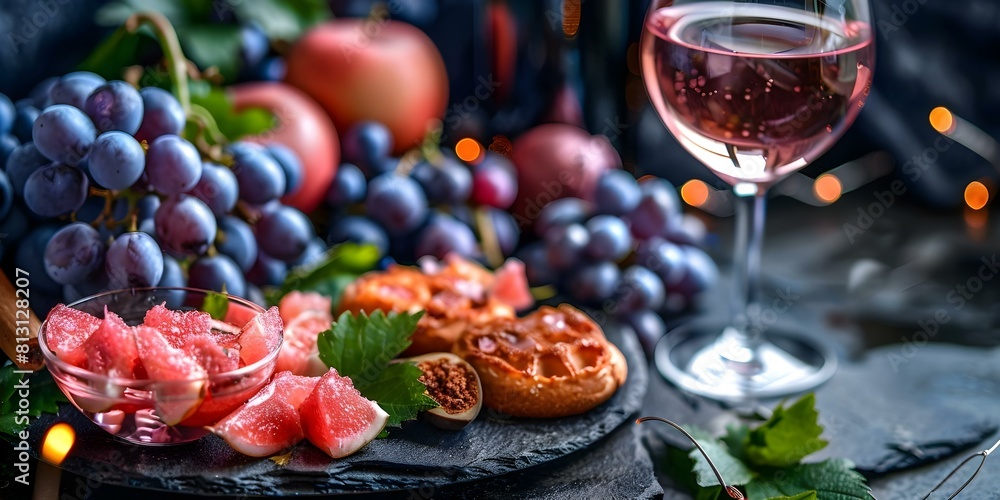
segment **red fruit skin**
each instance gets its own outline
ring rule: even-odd
[[[58,303],[50,312],[46,319],[46,339],[47,347],[62,360],[75,366],[83,367],[86,361],[87,354],[82,348],[83,344],[101,324],[101,319],[84,312]]]
[[[518,195],[511,211],[523,230],[534,223],[543,207],[553,200],[568,197],[575,197],[591,200],[599,176],[606,170],[621,168],[622,162],[617,152],[604,135],[591,135],[583,129],[563,124],[548,124],[534,127],[513,142],[512,157],[518,176]]]
[[[385,124],[393,134],[395,153],[399,154],[421,142],[433,121],[442,117],[448,102],[448,80],[444,62],[432,41],[419,29],[399,21],[373,22],[362,19],[341,19],[318,25],[301,37],[286,56],[287,70],[285,81],[309,94],[325,108],[339,130],[346,130],[360,121],[373,120]]]
[[[492,58],[491,65],[496,78],[500,83],[496,90],[498,100],[505,98],[514,87],[515,70],[517,63],[517,32],[516,19],[507,4],[502,2],[490,2],[486,10],[486,18],[491,40]]]
[[[278,123],[272,130],[259,136],[244,137],[243,140],[264,144],[271,142],[283,144],[297,154],[303,165],[303,179],[299,190],[282,198],[282,203],[296,208],[306,213],[312,212],[320,203],[328,190],[340,161],[340,148],[337,130],[327,114],[319,104],[300,90],[286,84],[273,82],[240,83],[229,88],[236,111],[252,107],[266,109],[274,114]]]

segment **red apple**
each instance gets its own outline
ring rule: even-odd
[[[315,209],[323,199],[333,178],[340,160],[339,140],[336,129],[324,110],[311,98],[299,90],[283,83],[261,82],[240,84],[229,87],[236,111],[248,108],[262,108],[270,111],[276,116],[277,124],[272,130],[258,136],[243,138],[248,141],[259,143],[278,142],[289,148],[300,157],[303,167],[303,180],[299,190],[281,199],[283,203],[308,213]]]
[[[545,124],[533,128],[516,139],[512,148],[512,159],[518,173],[518,196],[512,209],[520,226],[528,227],[536,220],[544,206],[555,199],[570,197],[576,197],[589,200],[592,196],[598,179],[604,171],[622,167],[621,159],[609,140],[603,135],[591,135],[581,128],[564,124]]]
[[[448,81],[444,62],[432,41],[419,29],[399,21],[368,19],[345,19],[328,22],[311,29],[296,43],[286,56],[287,64],[286,82],[301,89],[318,101],[331,116],[337,128],[345,131],[359,121],[372,120],[385,124],[393,134],[396,154],[407,150],[422,140],[434,120],[442,117],[448,102]]]

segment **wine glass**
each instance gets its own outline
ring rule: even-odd
[[[874,59],[874,41],[869,0],[653,0],[647,14],[641,43],[642,75],[651,100],[663,122],[683,147],[733,188],[738,211],[732,314],[727,325],[712,327],[692,325],[668,334],[657,350],[656,361],[661,372],[680,388],[715,399],[740,401],[781,396],[814,388],[830,377],[836,369],[836,355],[826,346],[797,334],[755,327],[764,311],[757,292],[767,189],[786,176],[804,167],[830,148],[853,122],[863,106],[870,89]]]

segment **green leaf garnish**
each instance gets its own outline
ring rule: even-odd
[[[275,118],[271,112],[258,108],[250,108],[236,112],[231,97],[221,88],[212,86],[203,81],[194,81],[190,83],[191,103],[205,109],[213,118],[221,133],[231,140],[250,135],[259,135],[275,127]]]
[[[818,413],[815,408],[815,395],[811,392],[786,409],[782,403],[775,408],[770,419],[760,426],[750,432],[746,439],[745,454],[752,463],[760,466],[787,467],[798,463],[805,457],[824,448],[829,442],[820,438],[823,428],[818,423]]]
[[[771,499],[789,497],[796,499],[805,498],[821,498],[825,500],[869,500],[874,498],[862,475],[853,469],[854,464],[847,459],[832,459],[818,463],[800,464],[784,470],[780,480],[759,478],[746,484],[746,491],[749,498]]]
[[[723,442],[713,439],[706,440],[699,438],[699,442],[718,468],[726,480],[734,484],[746,484],[753,480],[757,474],[748,467],[739,459],[731,454],[728,447]],[[704,487],[719,486],[718,480],[699,450],[695,449],[690,452],[689,457],[695,462],[693,470],[698,485]]]
[[[35,372],[28,379],[28,411],[23,414],[16,414],[20,401],[19,390],[17,386],[26,375],[13,373],[18,368],[9,361],[0,370],[0,413],[0,433],[15,435],[28,425],[27,417],[37,417],[44,413],[58,413],[58,403],[67,401],[47,370]]]
[[[294,268],[287,275],[284,283],[276,290],[268,294],[268,302],[276,306],[282,297],[293,290],[306,291],[315,291],[331,298],[335,310],[340,296],[347,285],[362,274],[372,270],[378,262],[379,256],[377,248],[372,245],[360,245],[349,243],[343,243],[328,250],[325,257],[313,265]]]
[[[390,416],[387,426],[399,426],[401,422],[415,418],[419,412],[439,406],[425,394],[426,388],[419,380],[423,372],[410,362],[389,363],[411,344],[410,338],[423,312],[413,314],[377,311],[370,315],[363,313],[354,316],[348,312],[342,313],[330,330],[320,333],[317,342],[320,359],[328,366],[336,369],[339,374],[351,378],[354,385],[366,398],[376,401]]]
[[[212,318],[220,321],[224,319],[228,310],[229,302],[228,296],[210,290],[203,301],[201,311],[209,313]]]

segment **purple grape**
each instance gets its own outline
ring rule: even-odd
[[[130,135],[119,131],[104,132],[97,138],[86,161],[87,171],[97,184],[111,190],[122,190],[130,187],[138,181],[145,169],[145,152],[141,145]]]
[[[43,80],[34,86],[29,95],[31,101],[35,107],[43,109],[53,104],[50,94],[52,89],[59,80],[59,77],[50,77]]]
[[[321,239],[317,237],[312,239],[301,256],[289,265],[292,267],[307,266],[315,264],[321,261],[325,258],[328,248],[325,242]]]
[[[83,109],[87,98],[91,93],[106,82],[102,77],[93,73],[80,71],[67,74],[61,77],[51,88],[49,94],[52,103],[58,105],[69,105],[79,109]]]
[[[33,129],[34,124],[41,112],[39,109],[21,100],[15,106],[16,112],[12,130],[13,134],[20,142],[25,143],[32,141]]]
[[[367,181],[364,175],[359,168],[352,164],[348,163],[343,163],[338,168],[325,199],[328,205],[334,208],[343,208],[349,205],[363,201],[367,192]]]
[[[188,271],[189,278],[188,283],[190,287],[228,293],[235,296],[244,296],[246,292],[246,279],[237,264],[227,256],[223,255],[203,256],[192,264]]]
[[[79,109],[66,105],[54,105],[44,110],[35,121],[32,131],[33,142],[40,152],[51,160],[72,166],[78,165],[90,150],[97,136],[97,132],[89,118]]]
[[[393,139],[390,131],[381,123],[370,121],[365,121],[352,126],[343,137],[341,141],[342,151],[342,157],[345,162],[356,164],[370,179],[385,173],[384,162],[379,162],[389,156],[393,148]]]
[[[704,243],[707,235],[707,228],[704,222],[695,215],[685,214],[678,218],[675,225],[671,229],[667,235],[667,239],[680,245],[699,246]]]
[[[168,255],[163,254],[163,272],[158,286],[167,287],[186,287],[187,285],[182,268],[176,260]]]
[[[150,186],[158,192],[165,195],[175,195],[188,192],[196,186],[202,175],[202,162],[199,152],[190,142],[176,135],[162,135],[150,143],[146,158],[146,173]]]
[[[143,101],[138,91],[131,85],[123,81],[111,81],[95,89],[87,98],[83,108],[99,131],[104,132],[115,130],[131,135],[137,132],[142,121],[143,113]]]
[[[283,80],[287,73],[287,65],[285,59],[279,56],[271,56],[266,58],[256,65],[252,72],[253,76],[256,80],[277,82]]]
[[[247,282],[246,285],[246,294],[244,298],[262,307],[267,307],[266,297],[259,287],[251,283]]]
[[[177,135],[181,133],[186,123],[186,116],[179,102],[170,92],[156,87],[146,87],[139,91],[143,104],[143,112],[141,124],[135,135],[136,139],[150,142],[163,135]]]
[[[423,188],[430,203],[437,204],[460,204],[468,200],[472,190],[472,175],[467,166],[449,155],[444,155],[441,165],[435,165],[425,161],[417,164],[411,174]]]
[[[55,295],[61,293],[62,287],[48,275],[44,261],[40,256],[44,255],[48,243],[60,226],[46,224],[46,225],[37,226],[25,235],[18,244],[14,260],[14,266],[25,271],[24,275],[30,276],[31,296],[33,302],[36,290],[42,294],[50,294]]]
[[[555,282],[556,276],[548,262],[546,247],[542,242],[535,242],[524,247],[518,252],[517,256],[525,265],[525,269],[529,285],[533,287],[549,285]]]
[[[550,266],[557,271],[563,271],[577,266],[582,262],[585,249],[589,242],[589,232],[580,224],[571,224],[567,226],[555,227],[546,233],[545,240],[547,258]]]
[[[682,247],[684,258],[684,273],[682,278],[679,282],[668,285],[668,292],[673,293],[678,293],[691,300],[715,284],[718,279],[718,269],[713,259],[700,249],[693,247]]]
[[[278,143],[270,143],[265,148],[281,169],[284,174],[285,180],[285,189],[283,195],[295,194],[301,186],[303,178],[303,167],[298,155],[290,149],[283,145]]]
[[[201,177],[189,194],[203,201],[212,211],[216,216],[222,216],[230,212],[236,205],[239,195],[239,190],[236,177],[230,169],[224,166],[209,162],[205,162],[202,167]]]
[[[17,147],[11,154],[7,161],[6,168],[6,172],[10,178],[11,183],[15,193],[19,196],[23,196],[24,185],[30,175],[43,166],[50,164],[52,162],[39,152],[32,142],[27,142]]]
[[[247,223],[236,217],[225,215],[217,219],[218,233],[215,245],[217,250],[221,253],[228,256],[245,272],[249,271],[257,260],[258,247],[253,230]]]
[[[232,169],[237,178],[240,197],[247,202],[255,204],[261,204],[278,198],[284,194],[286,183],[285,175],[277,161],[260,146],[244,143],[236,143],[235,147],[230,147],[233,155],[233,164]]]
[[[607,171],[599,178],[594,195],[595,204],[598,213],[617,216],[623,216],[633,211],[638,205],[642,196],[640,188],[634,177],[628,172],[616,169]]]
[[[669,233],[671,228],[680,214],[680,204],[675,188],[668,182],[662,179],[651,179],[641,184],[642,197],[637,207],[628,216],[633,235],[639,239],[646,239],[656,236],[664,237]]]
[[[622,278],[616,290],[615,299],[620,311],[628,313],[648,309],[656,310],[662,306],[665,299],[665,288],[661,279],[653,271],[641,266],[631,266],[622,274]]]
[[[636,251],[636,263],[652,271],[659,276],[665,285],[669,287],[680,282],[686,272],[685,255],[680,247],[659,237],[655,237],[640,243]]]
[[[421,232],[415,249],[417,258],[429,255],[441,259],[452,253],[466,257],[472,257],[478,255],[480,251],[474,234],[470,228],[449,215],[437,213],[430,217],[430,221]]]
[[[589,235],[589,241],[585,250],[586,254],[592,259],[617,261],[625,257],[632,249],[632,238],[627,224],[617,217],[609,215],[599,215],[589,220],[586,225]]]
[[[518,190],[516,174],[512,164],[502,156],[496,155],[487,155],[483,162],[477,166],[473,174],[471,199],[475,203],[503,209],[509,208],[513,203],[517,195]]]
[[[380,223],[390,234],[399,235],[409,232],[418,227],[426,219],[427,209],[427,201],[423,191],[416,182],[411,178],[390,173],[374,178],[369,185],[366,200],[366,211],[369,217]]]
[[[585,222],[591,215],[593,209],[590,203],[578,198],[563,198],[551,202],[542,209],[534,225],[535,234],[540,237],[544,237],[548,230],[554,227],[567,225]]]
[[[247,279],[254,284],[260,286],[279,286],[284,282],[288,269],[288,265],[281,261],[270,257],[262,252],[258,252],[256,261],[254,265],[246,275]]]
[[[162,277],[164,265],[162,252],[154,239],[148,234],[141,232],[129,232],[117,237],[107,249],[105,271],[109,278],[109,283],[112,288],[123,288],[156,286]]]
[[[154,216],[161,203],[160,197],[151,194],[139,198],[136,204],[137,220],[152,219]]]
[[[164,200],[156,212],[154,219],[157,236],[164,249],[180,255],[186,254],[201,255],[214,243],[217,231],[217,222],[210,209],[200,200],[190,196],[181,195]]]
[[[14,197],[14,192],[13,187],[6,173],[0,171],[0,221],[4,220],[10,213],[13,205]]]
[[[382,227],[367,218],[359,216],[347,216],[332,224],[328,233],[326,241],[330,246],[345,242],[373,245],[377,249],[380,256],[386,255],[389,249],[389,239]]]
[[[0,135],[0,169],[4,169],[8,159],[15,149],[20,146],[20,142],[15,136],[8,134]]]
[[[637,312],[624,315],[621,319],[634,330],[644,351],[647,356],[652,356],[656,345],[666,333],[667,328],[662,318],[656,312],[649,310],[642,310]]]
[[[575,269],[566,284],[566,292],[573,298],[587,304],[596,304],[613,297],[621,275],[616,264],[609,262],[601,262],[587,265],[579,269]]]
[[[256,237],[259,248],[270,256],[286,262],[292,262],[299,258],[315,235],[312,223],[302,212],[292,207],[282,206],[276,210],[263,214],[256,224]]]
[[[491,221],[502,253],[505,257],[511,255],[515,250],[518,244],[520,236],[520,230],[513,216],[506,211],[490,207],[485,207],[486,212]]]
[[[264,57],[268,52],[270,48],[270,43],[267,36],[261,28],[256,23],[252,22],[241,27],[239,31],[240,41],[240,56],[244,67],[251,67],[257,65]]]
[[[31,211],[43,217],[57,217],[69,214],[77,210],[84,204],[88,195],[89,183],[85,174],[77,168],[54,163],[37,170],[30,175],[24,185],[24,202]]]
[[[11,133],[16,115],[16,109],[13,103],[6,95],[0,93],[0,135]]]
[[[47,244],[43,258],[48,275],[56,282],[65,285],[75,285],[80,284],[90,279],[95,272],[104,267],[105,247],[99,232],[88,224],[81,222],[76,222],[62,228],[54,234]]]

